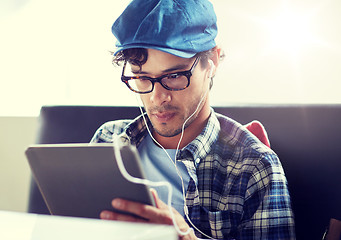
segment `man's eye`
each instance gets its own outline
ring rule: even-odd
[[[175,79],[179,77],[181,75],[175,74],[171,74],[167,76],[169,79]]]

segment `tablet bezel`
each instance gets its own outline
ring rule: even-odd
[[[115,210],[111,205],[111,201],[115,198],[122,198],[155,206],[154,200],[150,192],[149,187],[142,184],[131,183],[123,177],[117,165],[113,144],[109,143],[76,144],[72,143],[70,144],[40,144],[29,146],[25,152],[33,175],[51,214],[55,215],[94,218],[99,218],[100,211],[107,210]],[[124,165],[128,173],[134,177],[145,179],[138,152],[135,146],[130,145],[120,146],[120,151]]]

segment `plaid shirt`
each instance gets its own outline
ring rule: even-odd
[[[189,144],[178,152],[177,158],[186,165],[190,178],[185,200],[189,211],[189,217],[196,227],[206,234],[216,239],[295,239],[294,221],[286,179],[280,162],[276,154],[269,148],[264,145],[244,127],[228,117],[215,113],[212,108],[212,113],[206,126],[201,133]],[[138,146],[148,132],[141,116],[133,120],[119,120],[106,123],[99,128],[91,141],[96,142],[112,142],[112,135],[119,135],[122,139]],[[196,232],[197,237],[203,237],[200,233]],[[149,121],[148,126],[152,127]]]

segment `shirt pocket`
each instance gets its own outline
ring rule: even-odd
[[[228,211],[210,211],[205,208],[206,207],[201,207],[203,212],[205,212],[211,233],[212,237],[216,239],[221,239],[228,238],[229,235],[230,237],[230,231],[232,227],[229,214]]]

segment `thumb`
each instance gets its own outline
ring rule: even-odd
[[[161,209],[167,207],[167,205],[161,200],[160,199],[158,196],[157,191],[155,189],[151,188],[150,191],[154,199],[155,204],[157,208]]]
[[[157,191],[155,189],[151,188],[150,187],[150,191],[153,197],[156,207],[159,208],[159,203],[158,203],[160,200],[158,197]]]

